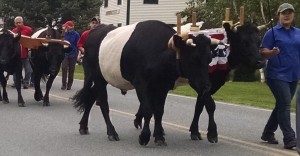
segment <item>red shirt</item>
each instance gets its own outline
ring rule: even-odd
[[[91,30],[87,30],[83,32],[77,43],[77,47],[80,48],[78,47],[83,47],[85,43],[85,41],[88,35]]]
[[[28,26],[23,25],[20,29],[21,29],[21,35],[30,36],[31,36],[32,32],[32,28]],[[22,47],[21,52],[21,58],[27,58],[28,56],[28,49],[24,47]],[[12,31],[12,32],[17,33],[18,33],[18,28],[14,28]]]

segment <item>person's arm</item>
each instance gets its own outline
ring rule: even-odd
[[[281,52],[280,51],[278,47],[273,47],[273,49],[263,48],[261,50],[261,54],[262,54],[267,57],[271,57],[272,56],[277,55]]]
[[[280,51],[278,47],[276,47],[275,43],[275,39],[272,31],[275,31],[273,30],[268,30],[265,34],[262,40],[262,42],[260,52],[262,55],[268,58],[269,58],[278,54],[279,54]]]

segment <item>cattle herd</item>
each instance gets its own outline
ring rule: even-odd
[[[79,132],[83,135],[89,134],[88,123],[89,114],[94,103],[100,106],[107,128],[107,133],[109,140],[118,141],[119,137],[110,118],[109,111],[107,83],[121,90],[124,95],[127,90],[135,89],[140,104],[134,122],[136,128],[142,128],[139,138],[139,145],[148,145],[151,136],[150,121],[153,115],[155,120],[153,136],[156,145],[166,145],[162,123],[165,102],[168,92],[176,87],[179,78],[184,80],[198,93],[194,116],[190,128],[191,140],[202,140],[199,130],[199,119],[205,105],[209,118],[207,137],[210,142],[214,143],[218,142],[217,126],[214,120],[215,104],[212,95],[222,87],[230,70],[241,64],[257,69],[264,67],[264,61],[259,52],[259,45],[260,41],[259,30],[261,28],[252,23],[245,23],[244,25],[232,27],[227,22],[223,25],[226,35],[227,43],[198,32],[183,32],[179,34],[170,26],[162,22],[154,20],[149,20],[122,27],[116,27],[112,25],[101,24],[90,32],[85,43],[85,54],[83,58],[84,78],[84,86],[72,98],[74,105],[83,115],[80,124]],[[49,106],[49,93],[53,82],[59,71],[65,53],[70,51],[69,43],[61,40],[61,31],[49,27],[38,31],[30,39],[3,28],[0,33],[0,78],[3,95],[0,91],[0,98],[5,104],[9,102],[6,90],[7,81],[4,76],[4,72],[11,74],[16,74],[16,88],[18,92],[18,106],[26,106],[21,94],[21,77],[22,67],[20,61],[20,43],[24,46],[31,48],[32,54],[31,61],[34,74],[35,93],[33,98],[37,101],[43,101],[43,106]],[[209,70],[211,61],[222,57],[227,61],[223,67]],[[40,84],[41,78],[48,77],[45,95],[41,92]],[[29,41],[32,45],[27,45]]]

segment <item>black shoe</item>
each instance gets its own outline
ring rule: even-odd
[[[284,144],[284,148],[287,149],[293,149],[291,148],[296,147],[297,143],[296,144],[296,139],[293,139],[291,140],[287,143]]]
[[[28,89],[28,85],[24,85],[23,88],[24,89]]]
[[[278,139],[277,141],[274,135],[265,135],[264,133],[261,137],[262,140],[265,141],[266,141],[270,144],[278,144]]]
[[[71,87],[67,87],[67,90],[71,90]]]
[[[62,85],[61,90],[65,90],[66,88],[66,86],[63,86]]]

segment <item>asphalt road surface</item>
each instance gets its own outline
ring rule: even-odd
[[[75,80],[71,91],[60,90],[61,82],[60,77],[57,77],[50,93],[50,106],[46,107],[42,106],[42,102],[36,102],[33,98],[34,90],[31,88],[26,90],[22,89],[22,93],[27,106],[23,108],[17,106],[16,90],[8,85],[8,92],[10,100],[9,104],[0,103],[0,156],[163,156],[274,156],[285,156],[298,155],[296,151],[283,149],[282,136],[280,129],[276,133],[276,137],[281,142],[277,145],[266,144],[260,140],[261,133],[266,122],[271,112],[268,110],[258,109],[250,107],[240,106],[218,102],[215,117],[218,126],[219,138],[219,142],[215,144],[209,143],[206,138],[207,120],[208,122],[207,114],[204,110],[200,120],[200,128],[202,136],[204,140],[198,141],[194,141],[190,140],[188,128],[192,120],[196,99],[173,95],[169,95],[166,102],[163,124],[166,134],[165,138],[168,145],[164,147],[155,146],[153,136],[147,146],[140,146],[138,142],[138,137],[141,131],[140,129],[135,129],[133,125],[133,119],[138,107],[138,102],[135,91],[129,91],[125,96],[121,95],[120,91],[110,86],[108,86],[111,119],[120,137],[120,141],[109,141],[106,134],[106,127],[100,110],[98,106],[94,106],[91,112],[89,123],[89,127],[90,135],[81,136],[78,131],[81,114],[72,106],[72,102],[69,98],[74,95],[76,91],[82,87],[83,81]],[[295,129],[295,114],[292,114],[292,124]],[[153,133],[153,121],[151,124],[151,130]],[[44,91],[45,84],[42,85]],[[12,83],[10,79],[9,84]]]

